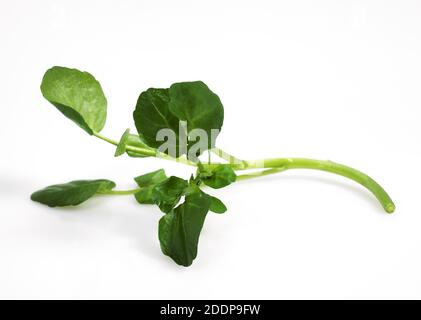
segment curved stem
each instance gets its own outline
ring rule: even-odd
[[[330,161],[299,158],[277,158],[273,159],[266,159],[262,160],[246,161],[246,165],[247,169],[258,168],[282,168],[282,170],[295,169],[312,169],[324,171],[332,173],[346,177],[356,182],[365,187],[370,191],[371,191],[381,204],[386,212],[391,213],[395,210],[395,206],[392,200],[386,192],[377,182],[367,175],[353,168]]]
[[[217,148],[213,149],[217,155],[223,155],[223,158],[234,160],[229,165],[235,170],[257,169],[271,168],[268,170],[264,170],[259,172],[239,175],[236,180],[244,180],[276,173],[290,169],[311,169],[325,171],[346,177],[358,183],[371,191],[381,204],[387,213],[392,213],[395,209],[395,205],[387,193],[377,182],[367,175],[353,168],[330,161],[319,160],[299,158],[280,158],[256,160],[246,161],[240,160],[232,156]],[[197,166],[197,164],[184,158],[174,158],[162,153],[156,152],[158,151],[126,146],[127,150],[147,156],[152,156],[178,162],[192,166]],[[118,142],[102,135],[96,132],[92,133],[100,139],[117,146]],[[133,190],[119,191],[110,191],[106,194],[131,194],[136,193],[138,189]],[[221,165],[218,163],[203,164],[204,167],[212,168]]]
[[[250,173],[239,175],[237,175],[236,180],[237,181],[247,180],[250,179],[264,176],[278,173],[286,170],[286,169],[282,167],[283,168],[276,168],[268,169],[260,171]]]

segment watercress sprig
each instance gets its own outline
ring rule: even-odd
[[[126,190],[115,190],[116,184],[112,181],[104,179],[72,181],[68,183],[49,186],[33,193],[31,199],[51,207],[79,205],[95,195],[133,195],[137,203],[156,205],[163,214],[159,222],[158,235],[162,252],[173,259],[178,265],[189,266],[196,257],[200,233],[207,215],[209,211],[219,214],[226,212],[227,208],[222,201],[204,191],[204,187],[219,189],[238,181],[269,175],[292,169],[315,169],[340,175],[355,181],[373,193],[388,214],[395,210],[395,205],[384,189],[375,181],[367,175],[355,169],[331,161],[297,158],[281,158],[254,160],[241,160],[216,147],[215,141],[223,125],[224,109],[218,96],[214,93],[201,81],[176,83],[167,88],[151,88],[141,93],[132,116],[138,133],[133,135],[127,128],[118,141],[108,138],[100,133],[106,123],[107,109],[107,101],[99,82],[89,73],[63,67],[53,67],[46,72],[41,83],[42,95],[63,114],[89,134],[116,146],[114,154],[117,157],[126,154],[131,157],[154,157],[178,162],[196,168],[195,172],[188,179],[172,176],[168,177],[163,169],[143,174],[134,178],[137,188]],[[204,152],[212,152],[226,162],[200,161],[200,155]],[[174,133],[174,139],[168,139],[164,144],[162,134],[166,129]],[[251,169],[259,169],[243,174],[236,173]]]

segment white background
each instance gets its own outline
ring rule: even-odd
[[[0,138],[0,298],[270,298],[421,298],[420,121],[421,93],[421,1],[221,1],[174,0],[134,1],[45,1],[0,0]],[[108,120],[103,134],[117,139],[127,127],[133,128],[132,113],[139,93],[149,87],[168,87],[172,82],[202,80],[219,95],[225,107],[225,123],[217,145],[240,157],[248,159],[267,157],[307,157],[334,160],[365,171],[380,182],[396,202],[396,213],[388,216],[369,192],[353,182],[327,173],[296,170],[265,178],[244,182],[213,192],[227,204],[229,211],[224,215],[209,214],[201,238],[198,257],[190,268],[179,267],[160,252],[156,226],[161,215],[157,208],[137,205],[132,197],[97,197],[77,208],[52,209],[30,201],[30,193],[47,185],[76,179],[107,178],[116,180],[121,188],[132,188],[134,176],[163,167],[170,173],[188,177],[192,170],[179,164],[152,159],[113,158],[113,147],[88,135],[64,117],[41,97],[39,86],[44,71],[55,64],[90,71],[101,83],[109,101]]]

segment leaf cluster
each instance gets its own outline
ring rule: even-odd
[[[219,214],[224,213],[227,209],[223,202],[217,198],[208,194],[202,190],[203,185],[218,189],[233,183],[236,178],[234,170],[228,165],[221,165],[208,170],[195,158],[199,168],[195,175],[188,180],[174,176],[167,176],[163,168],[134,178],[138,188],[133,191],[137,203],[156,205],[164,215],[159,222],[158,234],[162,252],[173,259],[178,265],[189,266],[196,257],[199,238],[207,213],[211,211]],[[179,155],[187,155],[196,141],[190,138],[191,133],[198,129],[204,130],[209,138],[205,143],[203,150],[214,148],[216,135],[212,130],[220,130],[223,124],[224,112],[220,99],[201,81],[189,82],[176,83],[167,88],[150,88],[140,93],[133,114],[137,134],[131,134],[129,129],[125,130],[116,146],[115,156],[126,154],[132,157],[144,157],[150,155],[137,151],[144,150],[156,152],[163,141],[157,141],[158,132],[163,129],[171,129],[177,134],[174,147]],[[63,67],[53,67],[46,72],[42,80],[41,89],[43,96],[65,116],[91,135],[97,135],[105,126],[107,111],[107,101],[99,82],[89,73]],[[78,180],[63,184],[49,186],[33,193],[31,199],[51,207],[64,206],[76,206],[99,194],[119,194],[113,190],[116,184],[110,180],[100,179],[98,180]],[[181,120],[187,125],[180,132]],[[188,143],[183,144],[184,137]]]

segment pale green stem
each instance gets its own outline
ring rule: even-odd
[[[217,147],[213,147],[215,148],[211,149],[212,152],[217,155],[221,158],[227,161],[231,164],[242,165],[246,162],[232,155]]]
[[[385,210],[386,212],[391,213],[395,210],[395,205],[387,193],[377,182],[367,175],[353,168],[330,161],[319,160],[298,158],[277,158],[273,159],[267,159],[250,161],[246,161],[246,169],[265,168],[282,168],[282,170],[295,169],[312,169],[324,171],[343,176],[355,181],[365,187],[374,194]]]
[[[244,174],[238,175],[237,174],[236,181],[248,180],[249,179],[265,176],[278,173],[287,170],[284,168],[271,168],[273,169],[268,169],[260,171]]]
[[[104,191],[98,192],[98,194],[105,195],[132,195],[140,191],[142,189],[138,188],[135,188],[137,189],[121,190],[114,190]]]
[[[118,142],[114,140],[104,136],[99,133],[94,131],[93,134],[96,137],[100,139],[116,146],[118,145]]]
[[[197,164],[189,160],[184,157],[174,158],[164,153],[158,152],[156,156],[157,158],[166,159],[164,160],[169,160],[195,167],[197,166]]]

